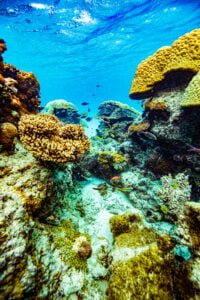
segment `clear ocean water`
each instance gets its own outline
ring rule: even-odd
[[[81,106],[81,102],[90,102],[91,114],[95,114],[99,103],[106,100],[115,100],[123,102],[140,109],[141,102],[130,100],[128,96],[131,82],[136,68],[140,61],[152,54],[160,47],[170,44],[180,36],[200,26],[200,0],[165,0],[161,1],[155,0],[126,0],[122,1],[110,0],[61,0],[43,1],[21,0],[17,1],[9,0],[0,0],[0,19],[1,37],[5,39],[9,50],[4,55],[5,60],[21,69],[34,72],[41,84],[41,97],[43,106],[50,100],[61,98],[73,102],[83,113],[85,108]]]

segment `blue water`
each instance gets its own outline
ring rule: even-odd
[[[40,81],[42,104],[54,99],[61,98],[71,101],[84,111],[81,102],[90,102],[91,112],[95,113],[99,103],[105,100],[115,100],[124,102],[140,109],[141,102],[128,99],[129,89],[134,73],[139,62],[156,51],[161,46],[169,45],[180,36],[200,26],[200,0],[177,1],[167,0],[160,1],[154,0],[83,0],[76,1],[68,0],[36,1],[18,1],[0,0],[0,18],[1,38],[5,39],[9,50],[4,55],[5,61],[15,65],[20,69],[34,72]]]

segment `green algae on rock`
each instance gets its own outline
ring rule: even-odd
[[[110,254],[112,258],[111,275],[109,282],[108,292],[107,290],[109,300],[147,299],[153,299],[154,297],[158,299],[173,299],[173,279],[172,275],[173,265],[173,258],[172,249],[175,243],[167,236],[160,236],[151,229],[146,227],[141,221],[141,216],[129,214],[128,215],[116,216],[110,219],[112,232],[116,235],[116,227],[118,222],[117,236],[115,238],[114,248]],[[124,222],[121,224],[121,220],[126,220],[126,225],[124,228]],[[122,225],[122,232],[119,231],[121,225]],[[134,220],[131,220],[132,216]]]

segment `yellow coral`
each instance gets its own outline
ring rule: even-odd
[[[155,85],[157,83],[161,82],[165,77],[168,74],[172,71],[176,71],[181,70],[190,71],[196,74],[200,69],[200,29],[196,29],[184,35],[177,40],[169,47],[164,47],[159,49],[156,53],[140,63],[137,69],[134,80],[133,80],[130,92],[130,97],[136,99],[145,98],[149,96]]]
[[[103,163],[104,164],[109,164],[109,165],[114,163],[118,164],[122,163],[126,161],[126,158],[120,154],[116,153],[118,152],[110,151],[103,151],[99,153],[98,158],[99,162]]]
[[[181,105],[182,107],[199,106],[200,104],[200,72],[198,72],[197,75],[195,75],[187,87],[184,93],[182,103],[181,101]]]
[[[77,160],[79,156],[89,149],[89,142],[86,136],[84,135],[83,130],[79,125],[67,125],[63,126],[55,116],[46,114],[39,114],[35,115],[25,115],[21,117],[19,124],[19,129],[20,139],[23,145],[35,156],[40,159],[45,161],[60,162],[68,162]]]
[[[115,216],[110,219],[111,229],[115,239],[114,249],[111,254],[113,261],[110,269],[111,273],[108,289],[108,300],[124,300],[163,299],[173,299],[172,280],[173,265],[172,263],[173,257],[172,250],[174,246],[173,240],[168,235],[159,235],[152,229],[144,226],[141,216],[133,213],[132,214]]]
[[[137,132],[146,131],[150,128],[150,124],[147,122],[141,122],[143,123],[135,124],[131,124],[128,129],[128,132],[131,133]]]

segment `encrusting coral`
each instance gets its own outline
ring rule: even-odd
[[[158,50],[155,54],[149,57],[141,63],[139,65],[136,72],[131,88],[130,93],[130,97],[134,99],[142,99],[150,96],[152,93],[157,83],[159,83],[165,79],[165,77],[169,75],[169,73],[179,71],[189,71],[191,75],[197,73],[200,69],[200,29],[195,29],[189,33],[185,34],[177,40],[169,47],[163,47]]]
[[[33,155],[41,160],[45,161],[58,162],[68,162],[77,160],[82,154],[88,150],[90,144],[86,136],[84,135],[83,130],[79,125],[67,125],[63,126],[55,116],[46,114],[39,114],[35,115],[34,114],[30,115],[25,115],[21,117],[19,124],[19,131],[20,139],[22,143]]]
[[[200,72],[198,72],[192,79],[189,84],[185,90],[181,104],[182,107],[188,107],[199,106],[200,104]]]

